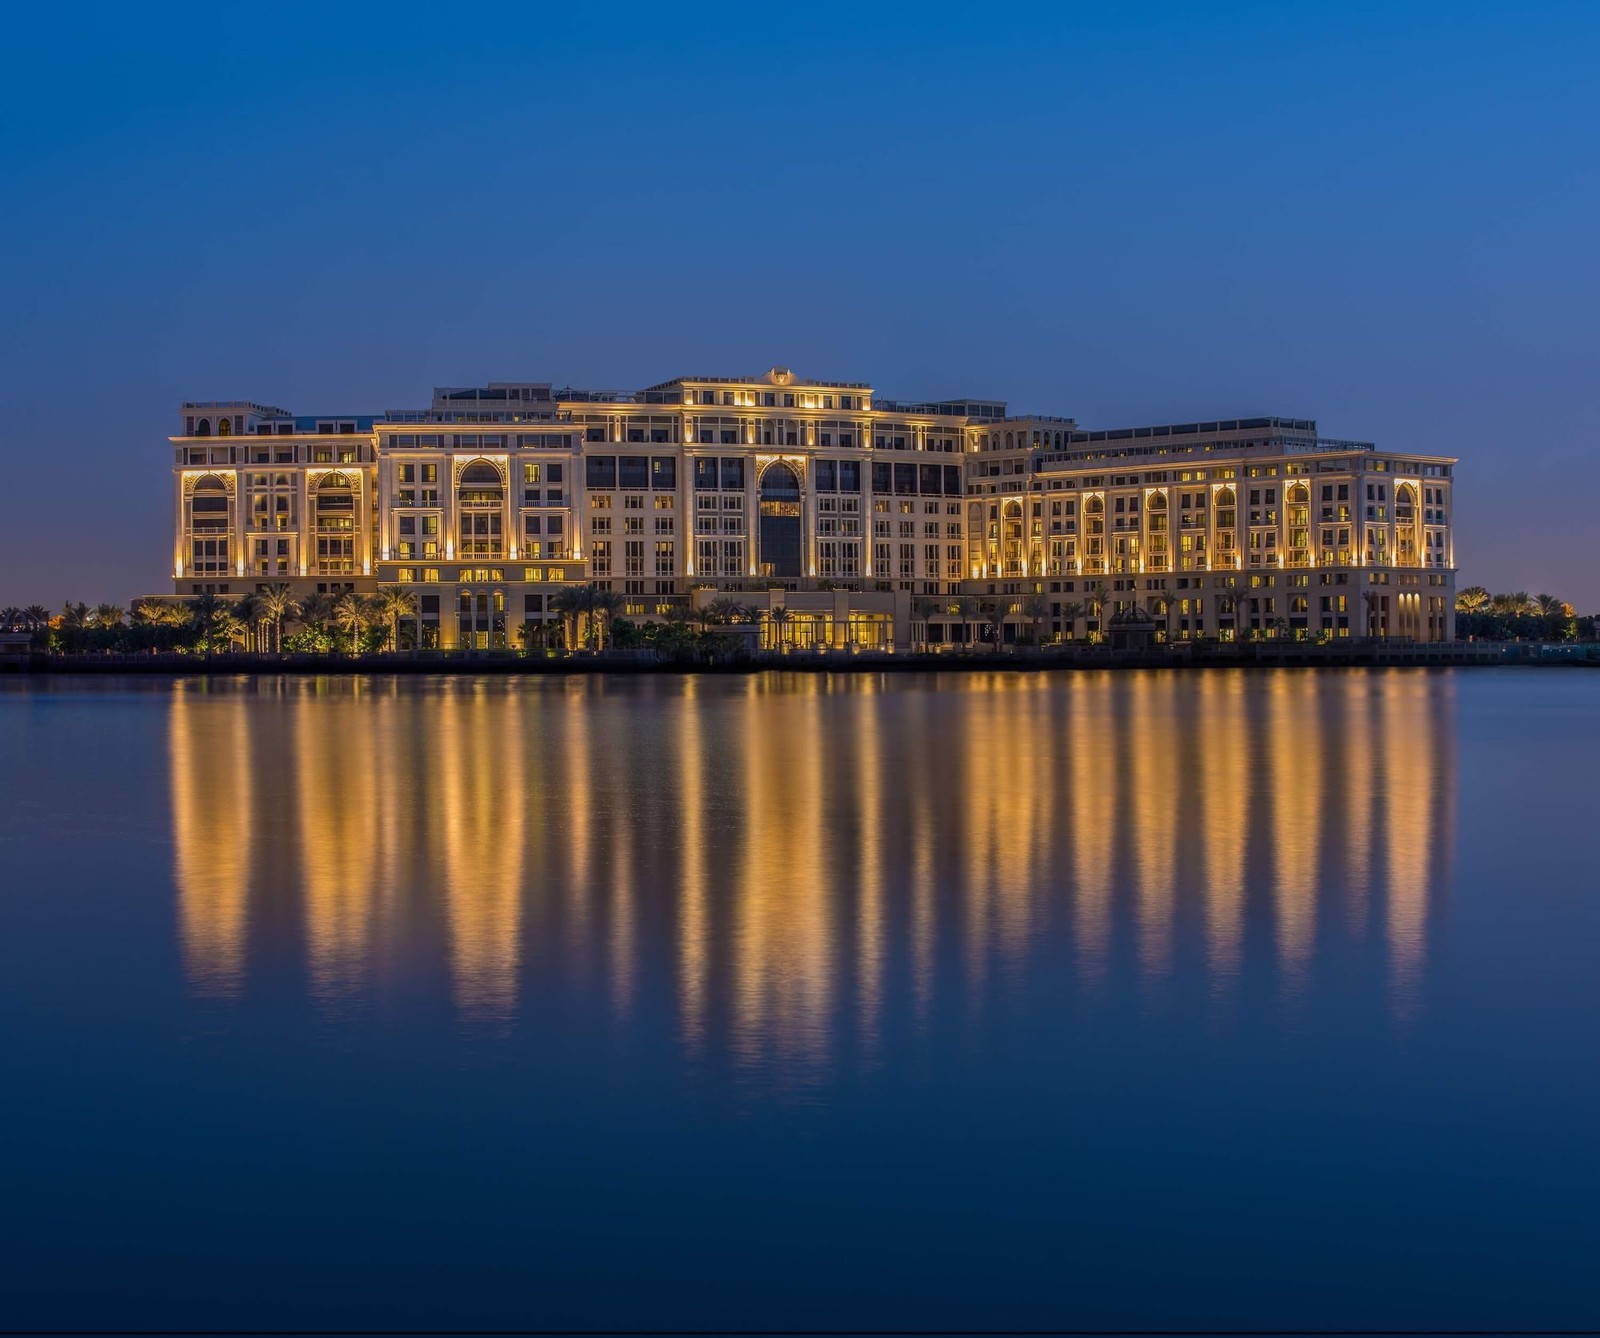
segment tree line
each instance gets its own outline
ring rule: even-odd
[[[1596,637],[1596,620],[1593,616],[1578,617],[1571,603],[1546,593],[1533,595],[1523,592],[1492,594],[1486,587],[1474,585],[1459,590],[1455,601],[1457,638],[1498,641],[1521,640],[1559,641],[1592,640]]]
[[[209,654],[235,648],[262,653],[305,651],[370,652],[402,646],[404,626],[417,615],[418,603],[415,593],[398,586],[383,587],[372,595],[316,593],[295,599],[288,584],[279,583],[235,599],[206,593],[187,598],[146,597],[135,602],[130,613],[116,604],[90,605],[68,601],[56,615],[40,605],[0,609],[0,629],[31,634],[35,649],[65,653],[104,652],[191,652]]]
[[[145,652],[223,653],[233,649],[259,653],[325,653],[366,654],[415,648],[420,630],[418,593],[394,584],[370,594],[319,592],[295,598],[289,585],[281,582],[235,599],[214,595],[140,598],[130,612],[115,604],[66,603],[57,614],[38,604],[0,609],[0,630],[30,633],[34,649],[64,653]],[[795,617],[786,608],[760,609],[723,594],[694,611],[675,606],[641,623],[623,617],[625,597],[599,583],[561,587],[550,597],[548,621],[530,620],[505,629],[511,646],[532,653],[650,648],[673,660],[721,660],[744,653],[744,643],[714,631],[720,626],[767,623],[771,645],[787,645]],[[1587,641],[1596,638],[1596,618],[1576,616],[1572,604],[1549,594],[1491,593],[1483,586],[1469,586],[1456,594],[1458,639]],[[979,623],[997,645],[1007,620],[1019,619],[1019,641],[1037,645],[1049,605],[1036,593],[1030,596],[922,598],[914,603],[919,620],[939,612]],[[1082,618],[1103,619],[1109,593],[1102,584],[1083,601],[1062,605],[1061,616],[1069,628]],[[1239,623],[1251,593],[1241,586],[1220,593],[1221,604]],[[1171,609],[1154,603],[1153,620],[1164,623]]]
[[[235,599],[208,593],[187,597],[147,597],[134,602],[131,611],[115,604],[90,605],[68,601],[58,613],[38,604],[0,609],[0,630],[28,633],[37,651],[61,653],[299,653],[369,654],[417,647],[421,606],[416,592],[401,586],[383,586],[372,594],[318,592],[296,598],[288,584],[278,583]],[[598,583],[559,588],[550,598],[550,621],[531,620],[505,628],[511,647],[534,653],[652,647],[670,658],[718,661],[736,653],[736,644],[709,631],[715,625],[760,619],[730,599],[716,599],[697,613],[673,607],[658,620],[637,624],[623,618],[624,596]],[[772,614],[775,623],[787,623],[787,610]]]

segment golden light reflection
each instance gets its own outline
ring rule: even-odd
[[[962,753],[968,796],[963,835],[967,854],[967,893],[963,898],[963,945],[968,988],[975,998],[981,997],[990,968],[1015,961],[1023,947],[1031,919],[1030,907],[1039,876],[1034,857],[1054,807],[1055,757],[1041,742],[1050,736],[1042,679],[1030,677],[991,675],[967,703],[971,719]],[[919,807],[918,847],[933,849],[942,816],[930,801]],[[930,882],[931,865],[923,876]]]
[[[710,938],[707,799],[709,776],[704,712],[699,693],[699,679],[686,678],[681,708],[676,713],[677,774],[680,785],[683,840],[678,902],[678,986],[683,1032],[691,1052],[698,1053],[705,1044],[712,944]]]
[[[917,792],[909,803],[911,835],[910,863],[911,935],[914,1004],[919,1024],[927,1024],[934,996],[938,919],[936,857],[934,842],[934,815],[930,813],[931,796]]]
[[[796,823],[795,815],[822,813],[819,681],[812,676],[778,688],[772,679],[747,677],[736,725],[741,738],[758,740],[758,746],[745,746],[743,784],[749,810],[740,825],[739,878],[733,936],[734,1047],[747,1065],[777,1064],[797,1074],[818,1072],[827,1056],[835,961],[832,888],[826,878],[821,854],[826,836],[814,823]]]
[[[887,930],[884,920],[888,891],[886,886],[885,845],[893,836],[885,830],[888,808],[883,762],[882,711],[868,710],[861,713],[858,735],[860,788],[856,796],[857,852],[860,884],[859,907],[856,918],[856,985],[859,1002],[859,1035],[864,1054],[874,1055],[881,1040],[880,1025]],[[838,739],[832,740],[831,772],[848,771],[854,750],[847,745],[841,759]]]
[[[1093,682],[1074,686],[1067,734],[1061,745],[1070,748],[1072,761],[1069,797],[1068,847],[1074,894],[1078,968],[1086,984],[1097,984],[1105,975],[1109,962],[1114,872],[1112,862],[1116,824],[1116,783],[1121,753],[1109,712],[1114,681],[1110,675],[1098,674]],[[1020,770],[1033,759],[1019,761]]]
[[[1380,699],[1379,728],[1390,745],[1383,750],[1383,773],[1385,777],[1385,852],[1387,868],[1386,932],[1389,952],[1393,1006],[1398,1016],[1409,1017],[1416,1009],[1426,951],[1430,890],[1433,884],[1429,865],[1434,851],[1434,818],[1440,742],[1432,737],[1434,717],[1427,700],[1428,684],[1414,676],[1389,676]]]
[[[1312,674],[1276,675],[1268,687],[1265,730],[1271,803],[1271,843],[1274,859],[1277,945],[1281,970],[1287,987],[1294,993],[1301,989],[1316,926],[1318,859],[1324,801],[1321,726],[1320,680]]]
[[[1382,789],[1374,784],[1377,741],[1372,728],[1374,681],[1369,675],[1354,676],[1348,690],[1337,695],[1343,707],[1339,714],[1343,766],[1338,771],[1342,791],[1346,837],[1344,855],[1345,870],[1344,911],[1349,933],[1358,939],[1368,932],[1369,902],[1373,874],[1372,827],[1374,809],[1381,807]]]
[[[248,914],[249,876],[255,827],[255,805],[248,715],[227,699],[209,700],[198,695],[190,683],[175,686],[169,718],[171,797],[179,930],[187,978],[197,995],[229,997],[237,993],[243,980]]]
[[[292,791],[298,822],[298,847],[305,908],[308,967],[313,993],[325,1003],[358,990],[369,968],[375,892],[375,836],[378,831],[376,730],[369,719],[366,728],[328,729],[336,718],[316,696],[299,693],[289,704],[289,733],[293,740],[296,771]],[[343,718],[347,726],[357,725],[370,703],[358,698],[359,711]]]
[[[168,732],[177,924],[193,992],[231,998],[244,988],[247,958],[268,970],[302,950],[311,993],[325,1004],[448,982],[448,1005],[466,1021],[522,1020],[554,999],[565,1017],[619,1030],[667,1015],[689,1054],[801,1086],[842,1062],[878,1063],[899,1027],[929,1037],[954,1014],[977,1023],[1039,981],[1110,1000],[1117,979],[1177,986],[1195,971],[1216,992],[1258,972],[1303,1005],[1330,955],[1381,951],[1398,1017],[1420,1007],[1430,927],[1451,834],[1450,699],[1437,677],[1394,673],[1104,673],[829,677],[809,674],[642,679],[289,680],[253,689],[174,690]],[[1363,945],[1358,908],[1372,904],[1384,931]]]
[[[580,684],[565,684],[554,706],[546,707],[547,722],[555,735],[555,747],[566,771],[560,782],[569,801],[563,808],[558,831],[553,833],[552,855],[566,863],[566,896],[567,960],[579,971],[587,971],[592,934],[592,893],[590,857],[593,841],[594,785],[590,713],[592,703]]]
[[[524,875],[524,818],[527,790],[524,777],[523,700],[499,681],[479,679],[463,685],[434,704],[432,727],[437,730],[437,841],[434,877],[442,883],[447,907],[453,981],[457,1004],[464,1014],[495,1018],[510,1017],[516,1002]]]
[[[1138,931],[1138,953],[1141,970],[1147,977],[1165,976],[1170,968],[1173,948],[1176,872],[1175,827],[1179,814],[1179,777],[1172,702],[1176,685],[1172,675],[1137,675],[1130,681],[1130,722],[1133,788],[1138,797],[1137,821],[1132,833]]]
[[[1252,793],[1250,759],[1250,720],[1244,709],[1247,680],[1241,675],[1202,674],[1193,691],[1200,724],[1200,843],[1202,848],[1207,952],[1214,990],[1227,990],[1240,972],[1243,946],[1245,892],[1250,833],[1248,822]]]

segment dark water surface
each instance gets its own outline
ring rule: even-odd
[[[1594,1326],[1600,1323],[1600,676],[1500,670],[524,680],[9,681],[0,686],[0,1326],[278,1326]]]

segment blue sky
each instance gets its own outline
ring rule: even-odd
[[[225,6],[82,7],[10,16],[0,107],[0,435],[10,485],[0,497],[0,603],[117,599],[166,587],[171,499],[165,442],[183,398],[252,397],[305,413],[420,405],[433,385],[519,378],[631,388],[683,373],[745,374],[777,363],[905,396],[983,395],[1101,427],[1268,412],[1316,417],[1326,434],[1461,456],[1457,550],[1464,583],[1550,591],[1600,610],[1589,520],[1600,492],[1596,219],[1600,212],[1600,4],[1164,5],[1079,6]]]

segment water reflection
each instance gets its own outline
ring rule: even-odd
[[[1393,1014],[1404,1019],[1419,1007],[1451,835],[1455,692],[1450,677],[1397,671],[1340,673],[1068,674],[823,679],[815,676],[638,680],[289,680],[251,686],[180,683],[172,693],[169,732],[177,922],[188,979],[195,994],[227,1000],[284,971],[281,926],[299,924],[307,996],[327,1010],[371,1000],[379,984],[427,993],[444,974],[450,1006],[464,1021],[512,1023],[531,1007],[604,1007],[617,1026],[667,1021],[689,1055],[805,1085],[824,1079],[846,1055],[870,1063],[889,1029],[994,1010],[1024,981],[1057,980],[1090,997],[1128,982],[1155,998],[1193,984],[1219,1001],[1259,976],[1288,1001],[1319,987],[1351,952],[1381,952]]]
[[[187,975],[197,994],[227,997],[242,985],[251,851],[259,816],[252,786],[252,717],[246,709],[209,711],[195,707],[188,693],[176,694],[170,716],[171,764],[170,768],[179,933]]]
[[[287,784],[278,784],[277,776],[263,776],[279,803],[286,800],[293,808],[300,866],[300,884],[304,893],[308,974],[313,994],[326,1003],[357,993],[370,967],[375,911],[376,863],[382,846],[376,790],[381,759],[374,750],[383,725],[375,719],[372,728],[329,731],[330,719],[315,697],[300,695],[286,703]]]

